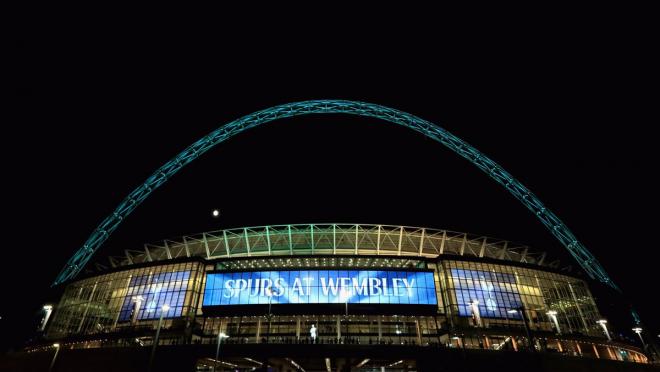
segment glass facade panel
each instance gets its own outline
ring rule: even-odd
[[[556,327],[548,314],[551,310],[555,311],[561,334],[577,333],[601,337],[601,332],[596,322],[601,317],[585,282],[575,278],[555,273],[514,266],[487,263],[444,260],[439,265],[439,274],[444,280],[441,297],[446,299],[445,309],[448,315],[454,317],[458,324],[477,325],[475,318],[479,317],[483,327],[513,327],[522,326],[522,315],[518,309],[524,309],[530,330],[556,331]]]
[[[166,304],[171,308],[162,316],[168,318],[194,316],[201,293],[201,283],[203,276],[203,264],[196,262],[187,262],[126,270],[97,276],[72,283],[67,286],[47,330],[47,336],[51,338],[63,337],[67,335],[109,333],[125,327],[151,326],[160,318],[162,306]]]

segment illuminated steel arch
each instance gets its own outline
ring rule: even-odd
[[[615,289],[619,290],[593,255],[577,239],[558,217],[544,206],[541,201],[504,169],[469,144],[443,129],[427,121],[410,114],[376,104],[342,100],[313,100],[281,105],[256,112],[233,121],[217,129],[194,143],[154,172],[147,180],[128,195],[113,212],[100,223],[84,244],[70,259],[54,281],[53,286],[76,277],[96,251],[129,214],[149,196],[151,192],[163,184],[178,171],[216,145],[248,129],[279,119],[310,114],[348,114],[380,119],[404,126],[419,132],[439,142],[469,161],[507,189],[510,193],[530,210],[550,231],[571,254],[588,274],[592,278],[600,280]]]

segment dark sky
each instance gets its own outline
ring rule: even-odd
[[[566,223],[599,260],[658,334],[653,283],[659,283],[653,252],[658,190],[655,130],[657,125],[657,64],[641,36],[646,30],[575,30],[564,34],[538,30],[480,34],[452,50],[425,31],[426,39],[389,32],[377,41],[372,33],[361,42],[306,43],[289,36],[237,40],[233,34],[204,43],[192,35],[143,33],[126,35],[76,28],[68,31],[44,30],[16,41],[18,64],[10,118],[3,127],[5,231],[2,278],[4,297],[0,323],[3,348],[20,345],[36,326],[40,305],[48,299],[50,282],[105,215],[157,168],[193,142],[228,121],[277,104],[309,99],[336,98],[373,102],[406,111],[440,125],[485,153],[525,184]],[[270,224],[340,222],[422,226],[499,237],[530,245],[576,267],[556,241],[520,203],[464,159],[416,132],[377,120],[328,114],[283,120],[246,132],[215,148],[175,176],[134,212],[94,258],[99,259],[159,239],[222,228]],[[221,209],[221,219],[210,218],[211,208]],[[333,37],[329,31],[320,40]]]

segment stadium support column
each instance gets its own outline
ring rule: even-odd
[[[588,334],[589,330],[589,328],[582,312],[582,310],[576,296],[572,286],[571,283],[567,283],[571,294],[575,303],[575,305],[578,311],[578,313],[583,324],[585,333]]]
[[[94,285],[90,294],[87,302],[85,306],[85,309],[81,318],[77,331],[77,333],[80,333],[82,328],[90,306],[90,303],[92,300],[96,290],[98,282],[97,281]]]
[[[535,344],[530,331],[526,314],[526,310],[524,306],[521,306],[508,310],[507,313],[515,314],[519,313],[522,317],[522,321],[525,331],[526,337],[527,335],[528,348],[531,352],[536,351]]]
[[[296,316],[296,340],[298,341],[300,340],[301,326],[301,321],[300,316]]]
[[[131,273],[126,280],[126,283],[123,290],[122,291],[123,295],[119,295],[122,297],[126,296],[131,280],[133,276]],[[117,311],[119,312],[116,312],[116,316],[114,318],[113,324],[111,330],[113,331],[116,329],[117,323],[121,314],[121,311]]]
[[[438,323],[437,319],[437,315],[434,315],[433,317],[435,325],[436,338],[437,338],[438,345],[441,345],[442,343],[440,332],[440,326]]]
[[[510,337],[514,351],[518,352],[517,342],[515,338],[515,336],[510,336],[511,338]]]
[[[382,316],[379,315],[377,319],[378,333],[378,341],[381,342],[382,338]]]

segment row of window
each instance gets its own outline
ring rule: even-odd
[[[442,300],[435,288],[441,289],[449,303],[440,305],[451,313],[466,317],[474,316],[475,306],[483,318],[519,320],[519,315],[508,311],[521,305],[556,310],[562,327],[581,329],[585,323],[592,324],[600,316],[584,282],[563,275],[503,265],[455,261],[445,261],[428,266],[441,271],[415,277],[415,286],[404,287],[402,279],[409,279],[406,272],[387,270],[304,270],[230,273],[222,280],[279,279],[293,281],[306,278],[312,283],[320,283],[320,277],[337,280],[343,277],[386,280],[390,284],[396,279],[400,286],[394,294],[390,285],[387,289],[389,296],[384,295],[382,286],[374,291],[382,291],[377,296],[352,290],[347,298],[338,288],[336,294],[330,289],[327,296],[322,285],[310,285],[301,292],[297,291],[291,296],[270,296],[271,303],[330,303],[435,304]],[[198,297],[204,295],[202,283],[205,277],[200,263],[182,263],[136,269],[103,275],[74,283],[67,288],[52,322],[74,332],[80,327],[82,332],[88,323],[84,318],[100,319],[92,328],[118,326],[123,322],[158,319],[164,306],[168,305],[169,309],[162,314],[165,318],[183,316],[185,306],[197,307]],[[216,283],[214,277],[202,304],[268,304],[269,296],[258,295],[250,296],[249,290],[228,296],[223,281]]]

